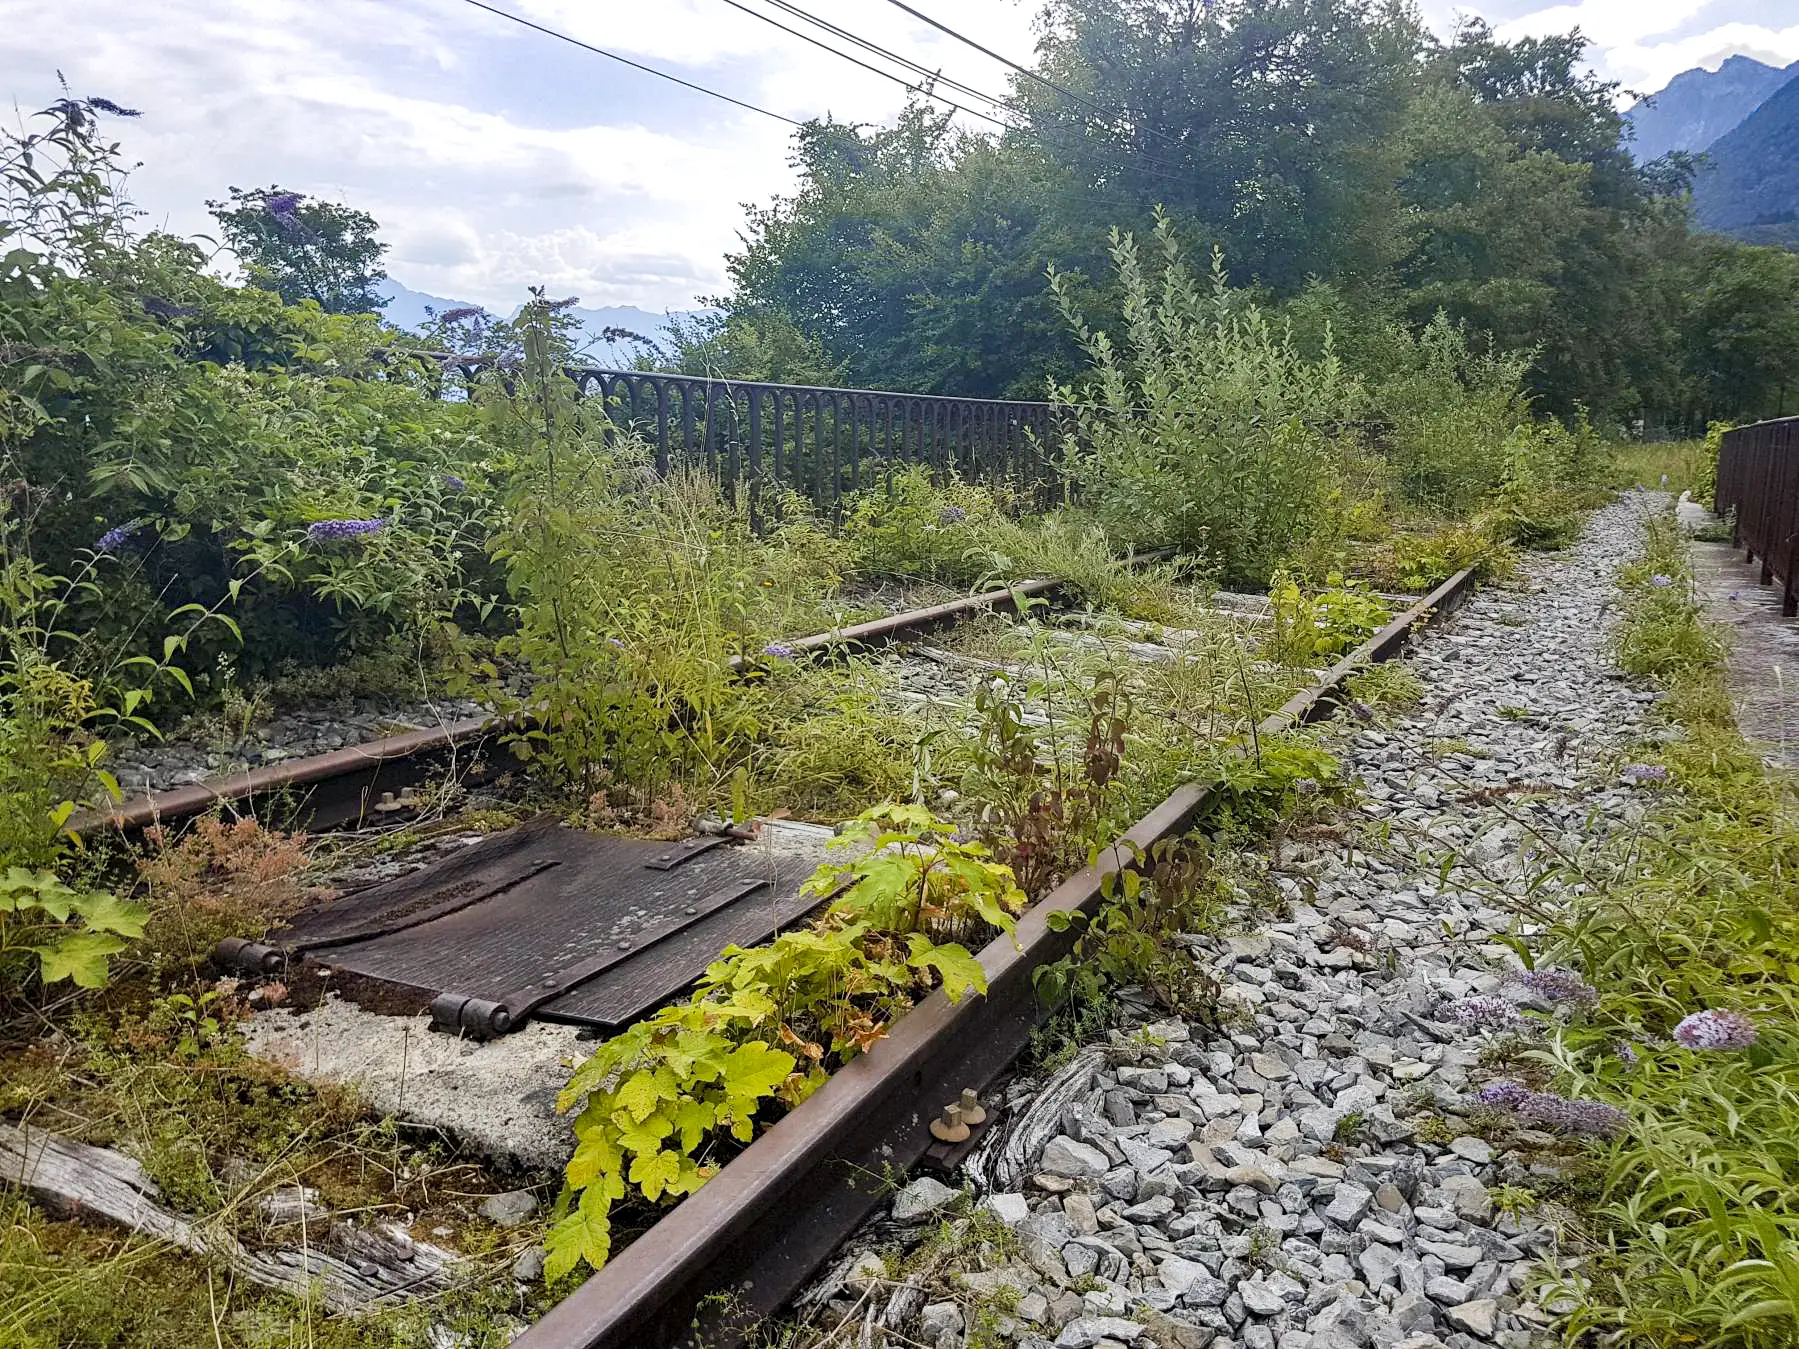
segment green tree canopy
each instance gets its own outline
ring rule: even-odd
[[[222,228],[227,245],[239,256],[253,285],[279,294],[289,305],[314,300],[326,313],[349,314],[377,312],[387,302],[373,290],[386,275],[380,261],[387,247],[376,238],[378,224],[371,215],[347,206],[314,200],[276,186],[246,190],[233,186],[228,201],[209,200],[207,205]]]

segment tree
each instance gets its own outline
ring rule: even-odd
[[[367,213],[342,205],[308,199],[276,186],[247,190],[230,187],[230,202],[211,200],[206,203],[223,230],[228,246],[237,254],[254,286],[278,293],[289,305],[313,300],[327,313],[351,314],[376,312],[387,302],[372,289],[387,276],[380,263],[387,246],[376,238],[377,222]]]

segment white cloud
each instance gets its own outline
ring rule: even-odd
[[[77,95],[99,94],[145,110],[142,120],[114,124],[129,157],[144,161],[132,189],[154,223],[188,234],[213,227],[203,204],[230,186],[281,185],[360,206],[381,221],[394,276],[411,287],[508,310],[531,282],[599,304],[681,308],[720,288],[744,204],[790,187],[789,127],[640,75],[454,0],[0,0],[0,91],[29,111],[57,96],[54,70],[66,71]],[[886,121],[904,104],[906,91],[714,0],[598,4],[593,0],[494,0],[546,25],[797,119],[829,112],[843,120]],[[1579,0],[1506,21],[1501,33],[1563,31],[1577,22],[1601,44],[1596,57],[1606,74],[1654,88],[1680,69],[1742,49],[1799,58],[1799,31],[1732,21],[1694,35],[1691,24],[1720,10],[1740,19],[1763,0]],[[807,6],[855,32],[997,96],[1010,92],[1008,70],[880,0],[836,0]],[[919,0],[919,6],[1001,53],[1030,60],[1036,0]]]

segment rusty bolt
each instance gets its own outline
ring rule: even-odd
[[[960,1103],[961,1118],[971,1127],[983,1124],[987,1118],[987,1113],[981,1104],[977,1092],[972,1088],[964,1088],[961,1094]]]
[[[932,1135],[940,1141],[951,1143],[963,1142],[969,1138],[970,1130],[962,1117],[962,1110],[960,1104],[953,1104],[945,1107],[941,1118],[932,1121],[929,1127]]]

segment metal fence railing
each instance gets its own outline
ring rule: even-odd
[[[1746,549],[1746,561],[1761,560],[1761,582],[1768,585],[1777,580],[1783,585],[1783,614],[1790,617],[1799,614],[1799,454],[1799,417],[1789,417],[1732,429],[1723,436],[1717,468],[1715,511],[1733,520],[1733,542]]]
[[[718,478],[730,494],[747,488],[753,510],[773,492],[797,489],[824,510],[834,510],[845,494],[876,484],[893,468],[924,464],[936,473],[1011,488],[1041,506],[1060,494],[1057,442],[1069,410],[1050,402],[945,397],[885,391],[746,382],[664,373],[573,367],[567,371],[585,396],[602,400],[610,419],[645,439],[662,475],[681,467],[700,467]],[[397,351],[383,354],[434,365],[440,395],[457,388],[465,393],[490,365],[488,358]]]

